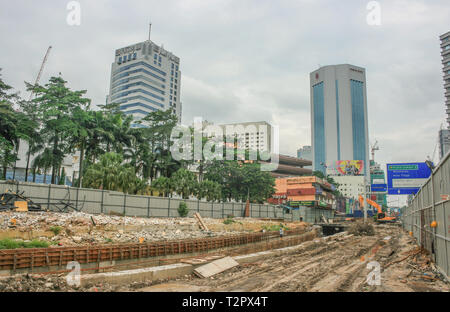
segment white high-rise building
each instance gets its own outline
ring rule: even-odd
[[[171,109],[178,117],[180,122],[182,111],[180,96],[181,75],[180,68],[180,58],[149,40],[122,48],[115,51],[115,59],[112,65],[111,70],[110,91],[107,100],[108,103],[115,103],[120,104],[120,109],[127,114],[132,114],[135,120],[139,120],[152,111]]]
[[[369,152],[368,129],[366,84],[365,69],[354,65],[344,64],[338,65],[324,66],[310,74],[311,110],[312,144],[312,150],[313,170],[319,170],[326,174],[326,167],[334,164],[339,160],[362,160],[364,165],[364,174],[369,177]]]
[[[450,131],[450,31],[440,36],[441,44],[441,53],[443,69],[443,73],[445,93],[446,101],[445,100],[447,118],[446,120],[448,124],[448,128]]]

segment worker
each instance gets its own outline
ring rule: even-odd
[[[284,234],[284,232],[283,227],[280,227],[279,234],[280,234],[280,238],[282,238]]]

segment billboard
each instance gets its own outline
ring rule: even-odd
[[[327,174],[331,175],[350,176],[357,176],[364,175],[364,161],[362,160],[339,160],[327,166]]]
[[[431,170],[426,163],[398,163],[394,164],[387,164],[387,168],[388,192],[389,195],[395,195],[416,194],[419,190],[422,185],[426,182],[428,178],[431,174]]]

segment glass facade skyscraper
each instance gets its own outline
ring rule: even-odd
[[[318,170],[327,173],[326,168],[333,166],[338,160],[362,160],[364,164],[364,174],[369,175],[369,165],[367,109],[367,103],[365,69],[347,64],[342,65],[334,65],[322,67],[310,74],[312,146],[313,162],[313,170]]]
[[[125,114],[131,114],[136,121],[141,119],[149,113],[153,111],[170,109],[181,121],[181,114],[182,110],[180,98],[181,75],[180,68],[180,59],[162,47],[157,45],[150,40],[115,50],[115,60],[112,64],[110,86],[110,92],[107,99],[107,103],[116,103]],[[140,125],[134,122],[135,127]]]

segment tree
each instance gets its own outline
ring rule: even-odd
[[[33,102],[37,104],[39,110],[42,115],[42,119],[46,121],[42,126],[41,134],[50,145],[52,149],[52,157],[51,161],[52,165],[51,183],[54,184],[58,168],[59,168],[65,155],[70,151],[69,139],[77,134],[77,127],[72,117],[72,112],[77,108],[87,109],[91,100],[82,97],[86,92],[85,90],[79,91],[72,91],[66,87],[66,81],[59,77],[51,77],[49,82],[44,86],[27,84],[28,90],[33,92],[36,96]]]
[[[40,127],[40,123],[41,119],[40,117],[39,110],[35,108],[35,103],[28,101],[20,101],[19,104],[24,114],[28,120],[25,124],[26,126],[24,128],[26,135],[26,140],[28,144],[28,149],[27,154],[25,174],[25,182],[28,181],[28,176],[29,172],[31,155],[35,154],[42,150],[44,146],[42,138],[39,133]]]
[[[235,161],[218,161],[216,160],[206,166],[205,179],[216,182],[221,186],[222,196],[222,200],[231,200],[244,201],[248,198],[253,202],[263,202],[275,192],[275,179],[267,172],[261,171],[260,164],[256,163],[246,163]]]
[[[181,168],[172,175],[171,179],[174,190],[177,194],[181,195],[183,199],[188,199],[191,194],[194,194],[197,188],[197,182],[195,174],[188,170],[183,168]]]
[[[151,185],[153,189],[154,189],[159,192],[158,193],[163,195],[163,197],[167,197],[172,193],[173,189],[172,182],[171,184],[171,179],[163,176],[160,176],[160,177],[154,180],[153,180]]]
[[[217,201],[221,199],[222,197],[222,193],[221,186],[219,183],[212,181],[206,180],[201,181],[203,182],[198,183],[198,187],[195,195],[196,195],[198,199],[206,198],[207,201]]]
[[[121,191],[125,193],[136,193],[142,186],[133,169],[129,164],[123,164],[123,158],[120,154],[112,153],[106,153],[101,156],[98,162],[87,167],[84,179],[84,186],[89,187],[108,190]]]
[[[2,173],[0,178],[6,179],[6,171],[9,166],[16,161],[16,156],[13,151],[18,148],[18,143],[19,139],[17,126],[18,122],[18,113],[13,108],[13,103],[18,97],[16,93],[11,93],[12,87],[3,82],[0,73],[0,158],[2,169]]]

